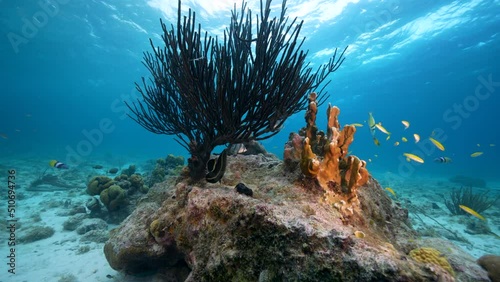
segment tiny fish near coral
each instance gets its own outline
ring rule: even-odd
[[[395,191],[391,188],[390,187],[386,187],[385,190],[386,190],[394,196],[396,196],[396,195]]]

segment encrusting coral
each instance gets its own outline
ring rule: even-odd
[[[355,127],[351,125],[347,125],[341,130],[338,118],[340,111],[338,107],[329,105],[327,112],[328,126],[326,135],[323,131],[318,131],[316,124],[317,108],[316,93],[312,92],[309,96],[309,105],[305,117],[307,125],[301,130],[299,134],[294,133],[290,134],[289,140],[285,146],[284,159],[290,171],[294,169],[294,163],[298,162],[302,173],[307,177],[317,179],[319,184],[327,193],[332,192],[338,195],[343,195],[345,199],[350,202],[356,197],[355,190],[366,183],[369,178],[369,174],[366,168],[366,162],[361,160],[355,156],[348,156],[348,149],[354,139]]]
[[[434,264],[439,266],[445,270],[452,275],[454,275],[454,273],[453,269],[447,259],[437,250],[433,248],[427,248],[423,247],[416,249],[412,250],[409,254],[413,259],[419,262],[428,263]]]

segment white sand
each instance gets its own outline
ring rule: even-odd
[[[25,191],[29,184],[43,172],[46,166],[44,162],[30,160],[16,161],[11,160],[0,163],[7,164],[17,169],[17,193],[22,195],[21,199],[17,198],[16,209],[16,217],[19,221],[19,227],[15,234],[18,239],[28,227],[35,225],[51,226],[55,231],[54,235],[49,238],[29,243],[17,243],[15,248],[16,256],[16,275],[7,273],[8,267],[2,262],[0,282],[14,281],[18,282],[47,281],[125,281],[122,274],[118,273],[110,267],[103,253],[103,243],[80,243],[80,236],[76,231],[63,230],[63,223],[70,217],[61,215],[71,209],[61,204],[68,200],[77,205],[82,204],[91,197],[85,194],[86,175],[93,174],[93,170],[84,171],[73,171],[73,177],[67,177],[69,183],[74,183],[76,187],[72,189],[64,189],[53,187],[57,191],[51,192],[43,192]],[[3,258],[8,255],[9,251],[6,240],[9,232],[3,231],[4,236],[0,240],[0,254]],[[60,176],[67,175],[68,171],[60,171],[50,168],[47,173],[56,174]],[[80,254],[79,248],[89,246],[90,250]],[[0,176],[1,182],[6,182],[6,174]],[[39,215],[41,219],[39,222],[34,222],[33,218]],[[0,214],[6,218],[5,207]],[[32,167],[33,163],[42,165]],[[117,226],[108,226],[109,230]],[[40,186],[44,188],[51,188],[44,186]],[[71,280],[71,276],[76,278]]]
[[[449,182],[446,178],[424,177],[401,178],[392,173],[379,173],[375,175],[383,188],[390,187],[396,192],[398,201],[405,207],[406,200],[410,200],[412,205],[415,205],[423,209],[427,215],[431,216],[433,219],[419,213],[412,213],[410,208],[410,216],[414,228],[419,229],[425,226],[436,231],[437,237],[442,236],[450,240],[476,259],[486,254],[500,255],[500,239],[492,234],[472,234],[465,232],[467,228],[466,223],[481,223],[481,220],[469,214],[456,216],[451,214],[444,202],[442,196],[447,197],[452,190],[460,187],[460,185]],[[500,199],[496,205],[481,213],[487,220],[487,224],[492,232],[500,236],[500,219],[497,214],[500,214]],[[473,188],[473,193],[483,192],[489,190],[492,195],[500,195],[500,183],[488,182],[488,188]],[[460,237],[466,239],[469,243],[452,240],[453,235],[442,227],[436,221],[448,229],[456,233]],[[432,203],[437,205],[439,209],[432,209]]]
[[[55,234],[49,238],[29,243],[19,243],[16,247],[16,275],[10,275],[6,281],[58,281],[63,277],[71,275],[77,276],[77,281],[113,281],[105,276],[109,275],[117,276],[117,272],[110,268],[103,254],[103,243],[79,243],[80,236],[74,231],[63,230],[63,223],[70,216],[61,216],[57,215],[64,207],[49,208],[45,211],[41,211],[45,201],[62,197],[55,192],[43,192],[38,195],[18,202],[18,210],[17,215],[20,220],[21,226],[16,235],[19,237],[25,229],[31,225],[46,225],[54,228]],[[90,247],[90,251],[78,255],[79,248],[86,245]],[[41,218],[41,222],[33,223],[31,217],[38,213]],[[84,201],[89,197],[83,195],[72,199],[72,201]],[[1,254],[7,253],[6,248],[2,248]]]

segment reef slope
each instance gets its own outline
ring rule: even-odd
[[[302,178],[298,174],[284,172],[281,161],[271,156],[257,155],[245,156],[228,156],[227,172],[220,184],[190,184],[188,179],[179,178],[174,182],[164,182],[154,186],[132,214],[116,229],[112,231],[109,241],[105,244],[104,252],[111,266],[128,274],[151,272],[167,281],[456,281],[488,281],[486,274],[472,261],[464,261],[468,266],[463,268],[477,270],[474,275],[456,268],[454,273],[450,273],[437,264],[417,262],[408,255],[412,249],[419,247],[413,231],[409,224],[407,211],[392,202],[385,192],[373,178],[357,190],[358,203],[351,207],[341,202],[330,202],[312,179]],[[234,186],[241,182],[254,191],[252,196],[236,193]]]

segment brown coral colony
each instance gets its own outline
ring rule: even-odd
[[[328,126],[326,136],[323,131],[319,131],[316,125],[317,107],[316,97],[318,96],[314,92],[309,95],[309,105],[305,116],[306,122],[306,127],[302,128],[299,134],[294,133],[290,134],[289,140],[285,146],[284,159],[290,169],[293,169],[292,163],[298,162],[303,175],[309,178],[317,179],[318,183],[324,190],[344,194],[353,194],[358,187],[363,185],[369,180],[369,174],[366,168],[366,162],[352,155],[348,155],[349,145],[353,142],[356,129],[353,125],[346,125],[341,131],[338,117],[340,110],[338,107],[329,105],[327,111]]]

